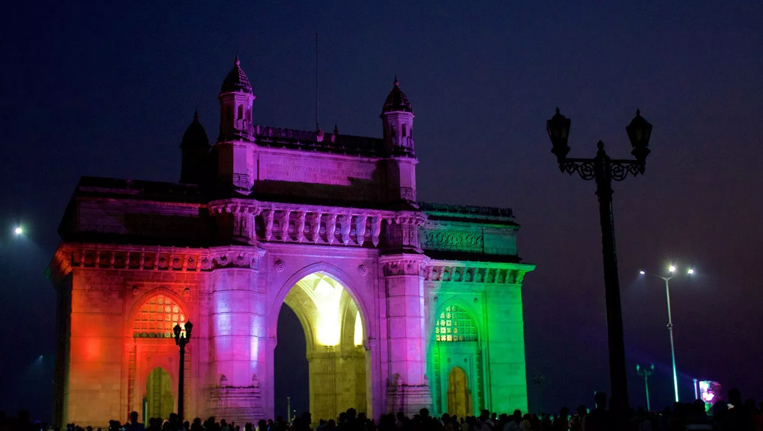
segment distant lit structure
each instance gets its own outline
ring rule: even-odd
[[[381,138],[257,126],[252,117],[253,89],[237,58],[218,95],[221,118],[213,147],[196,114],[181,140],[181,182],[169,183],[86,177],[80,180],[59,228],[62,242],[50,266],[58,297],[54,422],[58,425],[71,422],[100,426],[146,406],[147,416],[164,417],[182,407],[184,418],[217,416],[243,424],[274,416],[274,355],[279,311],[284,304],[292,308],[302,324],[306,338],[312,418],[331,418],[351,407],[377,418],[384,412],[412,414],[425,407],[434,413],[477,414],[482,409],[505,412],[527,408],[522,292],[523,277],[535,266],[521,262],[515,241],[519,228],[510,209],[422,203],[417,200],[413,109],[396,79],[381,109]],[[196,325],[180,365],[175,342],[192,320]]]
[[[713,381],[706,381],[699,381],[699,391],[700,399],[705,402],[708,407],[723,399],[722,387],[720,383]]]

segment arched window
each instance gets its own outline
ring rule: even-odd
[[[402,136],[405,137],[406,137],[406,126],[404,123],[402,126]]]
[[[176,324],[179,324],[183,330],[181,334],[185,334],[185,328],[186,316],[182,309],[169,297],[162,295],[157,295],[148,300],[142,305],[135,318],[133,328],[133,338],[174,338],[173,329]]]
[[[450,342],[463,341],[477,341],[477,329],[473,320],[467,312],[457,305],[447,307],[439,316],[436,322],[435,335],[436,341]]]
[[[238,119],[243,119],[243,105],[239,105],[238,108]]]

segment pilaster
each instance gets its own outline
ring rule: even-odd
[[[263,303],[267,298],[258,291],[260,272],[255,268],[242,268],[230,267],[215,269],[211,274],[211,333],[212,369],[214,373],[208,408],[212,414],[240,423],[253,422],[264,417],[265,412],[260,385],[260,376],[266,373],[259,350],[265,348],[266,338],[265,330],[266,322]]]
[[[388,355],[387,412],[392,413],[400,411],[410,415],[417,413],[420,408],[431,408],[431,397],[426,366],[425,304],[423,280],[427,258],[421,254],[407,253],[397,253],[383,256],[380,260],[385,282],[387,306]]]

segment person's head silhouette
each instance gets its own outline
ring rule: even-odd
[[[597,392],[595,395],[594,399],[595,403],[597,409],[604,410],[607,408],[607,394],[603,392]]]

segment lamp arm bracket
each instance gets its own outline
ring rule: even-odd
[[[594,179],[596,175],[595,164],[595,159],[565,158],[559,165],[561,171],[572,175],[576,173],[584,180],[590,180]]]
[[[622,181],[630,175],[635,177],[644,173],[644,165],[635,160],[611,159],[609,163],[611,178],[616,181]]]

